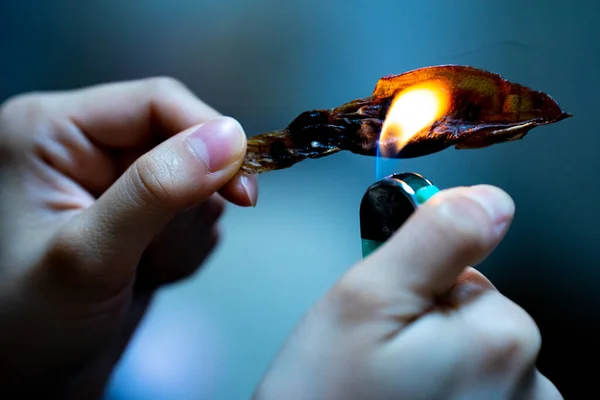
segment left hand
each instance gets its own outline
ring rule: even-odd
[[[171,79],[158,78],[99,86],[70,92],[25,94],[6,102],[0,112],[0,381],[0,398],[15,393],[21,398],[27,394],[64,397],[91,398],[100,396],[110,372],[123,351],[158,287],[192,274],[211,252],[218,239],[217,222],[225,206],[222,197],[241,206],[249,206],[257,201],[257,180],[239,173],[246,149],[246,140],[243,130],[235,120],[225,118],[197,98],[181,84]]]

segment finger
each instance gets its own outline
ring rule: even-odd
[[[23,153],[31,153],[40,160],[45,170],[49,166],[74,180],[87,190],[94,193],[102,191],[112,183],[117,176],[116,167],[111,155],[96,145],[78,129],[66,115],[61,115],[60,112],[53,114],[53,109],[57,103],[55,94],[29,94],[15,97],[6,103],[3,107],[2,122],[6,147],[11,149],[11,153],[16,153],[19,157],[12,157],[11,163],[16,162],[26,165],[31,162],[31,157],[23,157]]]
[[[210,254],[219,241],[218,221],[224,210],[224,200],[218,195],[213,195],[199,206],[181,214],[171,221],[159,235],[155,238],[144,252],[138,273],[137,281],[142,283],[145,287],[156,287],[183,279],[193,274]]]
[[[217,191],[238,172],[245,152],[246,138],[240,124],[229,118],[218,118],[190,129],[164,142],[137,160],[94,204],[64,226],[57,237],[58,246],[81,255],[79,262],[86,266],[88,270],[101,270],[108,275],[117,275],[118,279],[130,279],[142,253],[150,242],[177,214],[199,205]]]
[[[221,188],[220,193],[224,198],[233,203],[240,206],[256,206],[258,195],[258,183],[255,175],[246,174],[242,172],[238,172],[238,174]]]
[[[501,377],[513,387],[520,377],[533,367],[538,356],[541,345],[541,336],[538,328],[531,316],[519,306],[496,290],[484,290],[476,300],[462,305],[458,311],[449,315],[442,312],[446,316],[444,325],[459,324],[463,327],[465,338],[470,345],[465,358],[472,360],[470,373],[478,372],[494,379]]]
[[[536,370],[534,375],[527,387],[519,396],[514,397],[518,399],[531,400],[563,400],[563,396],[555,385],[546,377],[538,371]]]
[[[469,391],[473,393],[490,393],[491,389],[500,397],[499,389],[503,388],[502,398],[510,398],[524,375],[533,368],[540,349],[541,339],[539,331],[534,321],[524,310],[494,289],[482,289],[473,300],[450,312],[443,310],[435,311],[427,314],[393,337],[378,356],[377,363],[393,374],[398,371],[411,370],[410,377],[422,377],[421,387],[440,387],[439,376],[447,376],[445,391],[450,394],[465,389],[454,387],[458,383],[470,382]],[[413,383],[405,380],[400,376],[390,382],[399,387]],[[427,356],[423,356],[423,343],[435,344]],[[427,381],[431,376],[439,381]]]
[[[501,190],[492,186],[482,185],[468,188],[456,188],[439,193],[417,210],[400,230],[384,245],[366,260],[348,273],[342,280],[342,285],[347,285],[351,288],[359,285],[361,293],[367,291],[378,294],[375,296],[385,302],[397,303],[401,295],[404,302],[411,301],[416,312],[424,312],[435,298],[448,291],[455,283],[458,276],[467,266],[479,263],[496,247],[504,234],[514,214],[514,204],[509,196]]]
[[[196,225],[188,231],[190,238],[195,238],[195,243],[184,246],[180,244],[175,247],[171,252],[157,251],[153,249],[143,254],[142,259],[143,270],[139,272],[137,282],[143,285],[147,288],[154,288],[182,280],[191,276],[199,269],[201,265],[210,255],[218,244],[220,236],[218,223],[210,226]]]
[[[200,100],[182,84],[171,78],[153,78],[140,80],[99,85],[83,89],[61,92],[23,94],[10,100],[2,108],[3,123],[8,124],[6,131],[19,133],[10,137],[12,147],[18,148],[17,142],[28,142],[30,148],[33,143],[36,154],[48,164],[74,180],[95,195],[99,195],[116,179],[123,169],[115,161],[113,149],[125,150],[133,154],[140,150],[146,151],[167,138],[190,127],[220,116],[216,111]],[[30,129],[34,124],[38,129]]]
[[[60,93],[50,97],[51,104],[49,108],[54,115],[64,115],[74,122],[84,133],[97,142],[110,147],[121,148],[130,148],[143,145],[153,139],[151,134],[160,132],[164,139],[181,131],[211,119],[218,118],[220,114],[195,96],[189,89],[175,79],[169,78],[151,78],[140,80],[99,85],[80,90]]]

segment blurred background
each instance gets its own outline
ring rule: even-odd
[[[569,399],[586,390],[595,391],[594,371],[584,367],[581,358],[596,362],[600,315],[599,226],[598,183],[600,136],[597,131],[600,49],[598,26],[599,6],[594,0],[468,1],[237,0],[173,1],[4,1],[0,2],[0,99],[25,91],[75,88],[103,82],[166,75],[179,79],[213,107],[240,120],[249,135],[284,127],[299,113],[308,109],[333,107],[352,99],[369,95],[381,76],[441,63],[466,64],[498,72],[513,81],[550,93],[574,118],[532,131],[523,141],[474,151],[449,150],[419,159],[383,162],[343,153],[320,160],[307,161],[287,170],[260,175],[260,199],[256,209],[229,208],[223,220],[223,241],[203,270],[191,279],[162,290],[111,381],[106,399],[248,399],[280,346],[300,318],[343,272],[360,259],[358,205],[366,188],[384,173],[415,170],[442,187],[490,182],[510,192],[517,204],[516,220],[505,241],[480,268],[507,295],[533,315],[544,337],[539,367]]]

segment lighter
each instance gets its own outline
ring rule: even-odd
[[[394,234],[416,209],[439,191],[427,178],[415,173],[395,173],[371,185],[364,194],[360,207],[360,226],[363,258],[367,257]]]

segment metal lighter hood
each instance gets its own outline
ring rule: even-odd
[[[364,253],[369,253],[392,236],[402,225],[425,199],[416,193],[424,191],[421,189],[432,189],[432,193],[438,190],[427,178],[415,173],[397,173],[389,176],[371,185],[364,194],[360,207],[360,227]]]

